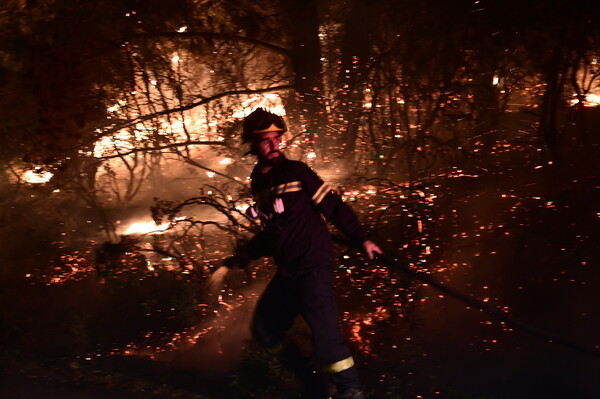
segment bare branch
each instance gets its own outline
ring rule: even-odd
[[[159,151],[165,149],[181,147],[186,147],[192,145],[225,145],[224,141],[188,141],[181,143],[173,143],[166,145],[161,146],[149,147],[136,148],[127,152],[104,156],[95,158],[102,160],[110,159],[115,158],[119,158],[141,152]]]
[[[208,97],[202,98],[202,99],[183,106],[167,109],[150,114],[140,116],[131,120],[112,127],[95,136],[93,142],[105,136],[147,120],[161,116],[168,115],[192,109],[194,108],[228,96],[244,94],[257,94],[283,90],[293,89],[293,85],[282,85],[278,86],[260,89],[244,89],[227,91]]]
[[[291,56],[291,50],[261,40],[239,35],[215,32],[156,32],[154,33],[139,34],[134,37],[139,38],[149,39],[164,38],[172,39],[177,38],[185,39],[201,37],[210,39],[236,41],[257,45],[273,51],[284,56]]]
[[[245,187],[245,183],[234,178],[228,175],[222,173],[213,169],[200,164],[194,160],[192,158],[185,155],[178,151],[176,151],[176,154],[184,159],[184,161],[194,166],[207,171],[228,179],[237,183]]]

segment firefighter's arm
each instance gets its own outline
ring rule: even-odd
[[[261,231],[250,240],[239,245],[235,248],[233,255],[225,259],[224,264],[229,268],[244,268],[248,266],[252,260],[260,259],[261,257],[270,255],[273,242],[269,234],[265,231]]]
[[[313,171],[310,168],[306,167],[302,174],[302,185],[307,194],[311,199],[314,205],[318,207],[327,220],[331,222],[336,226],[350,239],[357,248],[363,248],[370,257],[375,249],[372,242],[368,241],[367,236],[356,215],[349,205],[343,201],[339,195]]]

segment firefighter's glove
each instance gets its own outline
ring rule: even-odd
[[[239,252],[229,257],[224,260],[224,265],[230,269],[238,268],[241,269],[246,268],[251,261],[251,259],[246,253]]]

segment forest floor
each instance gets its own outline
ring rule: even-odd
[[[470,176],[434,181],[442,188],[434,212],[436,256],[432,257],[429,276],[489,306],[501,308],[523,325],[501,322],[488,314],[423,284],[418,289],[418,301],[396,333],[407,343],[382,357],[390,329],[372,329],[373,341],[381,350],[357,354],[358,363],[371,398],[447,398],[465,399],[600,398],[600,340],[600,268],[600,179],[597,167],[555,169],[524,166],[488,175]],[[277,383],[278,373],[247,344],[248,333],[243,332],[219,340],[234,346],[228,359],[220,363],[213,352],[192,348],[174,361],[157,361],[135,356],[122,356],[85,360],[40,358],[7,349],[0,354],[0,397],[10,399],[190,398],[293,398],[295,386],[287,376],[284,382]],[[385,237],[394,237],[397,226],[389,226],[378,234],[386,251],[393,254],[395,241],[386,242]],[[255,390],[262,384],[275,384],[270,393]],[[239,312],[250,314],[251,300]],[[214,362],[215,372],[207,372],[207,363]]]

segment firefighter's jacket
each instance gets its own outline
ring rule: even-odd
[[[304,163],[283,158],[264,175],[256,166],[251,175],[251,190],[256,203],[254,207],[260,215],[265,227],[263,231],[250,240],[245,247],[251,258],[256,259],[272,254],[278,266],[292,273],[300,269],[334,265],[333,241],[324,218],[333,223],[358,247],[368,239],[355,214],[352,210],[331,187],[322,181],[317,174]]]

